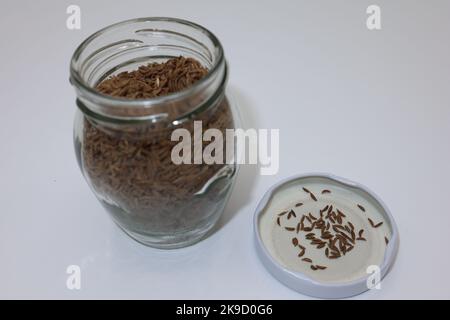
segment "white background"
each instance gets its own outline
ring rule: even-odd
[[[401,241],[397,261],[382,285],[382,290],[365,293],[357,297],[362,299],[401,298],[450,298],[450,207],[447,202],[450,196],[450,44],[450,2],[446,1],[261,1],[171,1],[167,0],[85,1],[1,1],[0,6],[0,139],[0,298],[203,298],[308,299],[285,287],[268,274],[257,258],[252,241],[252,215],[257,202],[272,183],[294,174],[315,171],[329,172],[363,183],[373,190],[388,204],[399,226]],[[134,242],[117,229],[89,189],[77,167],[72,144],[72,122],[75,109],[75,95],[69,83],[69,60],[76,46],[91,33],[114,22],[141,16],[171,16],[192,20],[212,30],[223,43],[231,69],[230,88],[238,103],[247,127],[280,129],[280,170],[277,176],[259,176],[257,167],[243,167],[231,200],[216,231],[204,241],[186,249],[166,252],[148,248]],[[365,25],[367,5],[379,4],[382,10],[382,31],[368,31]],[[71,263],[82,267],[82,290],[73,292],[66,288],[66,269]],[[69,4],[79,4],[82,11],[82,30],[66,30],[66,9]]]

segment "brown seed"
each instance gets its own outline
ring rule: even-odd
[[[298,203],[294,206],[297,207],[299,207],[303,205],[303,203]]]
[[[303,187],[303,190],[308,193],[310,193],[310,192],[307,188]]]
[[[328,268],[326,266],[316,265],[316,268],[320,270],[324,270]]]
[[[283,216],[288,213],[288,211],[284,211],[280,213],[277,215],[281,217],[282,216]]]
[[[343,232],[339,232],[336,236],[340,242],[344,242],[342,243],[347,244],[348,240],[352,240]]]
[[[310,193],[310,197],[313,198],[311,199],[317,202],[317,200],[316,196],[312,193]]]
[[[312,231],[313,229],[310,227],[305,227],[304,226],[303,231],[308,232]]]
[[[328,258],[329,254],[329,248],[326,248],[325,250],[325,254]]]
[[[376,228],[377,228],[381,226],[382,224],[383,226],[383,222],[380,222],[373,227]]]
[[[277,221],[278,226],[281,226],[280,221],[280,216],[279,218],[278,216]]]
[[[301,228],[301,223],[299,222],[296,227],[296,233],[300,233],[299,232]]]
[[[363,237],[362,236],[364,232],[364,229],[361,229],[358,234],[359,237]]]
[[[361,211],[366,212],[365,208],[361,205],[359,204],[357,204],[358,207]]]
[[[333,237],[331,233],[327,232],[323,234],[322,237],[323,239],[327,240],[332,238]]]
[[[315,266],[313,265],[312,265],[311,264],[311,269],[315,271],[319,269]]]
[[[374,223],[369,217],[368,220],[371,226],[374,227],[375,227]]]
[[[345,240],[342,240],[342,238],[339,238],[340,242],[339,240],[339,248],[342,253],[345,254],[345,248],[346,244],[347,244]]]
[[[287,217],[288,221],[291,217],[294,217],[295,219],[296,215],[295,212],[292,210],[291,210],[288,215]]]
[[[328,242],[328,246],[332,251],[333,249],[333,247],[335,239],[333,238],[331,239],[329,239]]]
[[[331,191],[326,189],[324,191],[323,189],[321,193],[323,194],[327,194],[331,193]]]
[[[339,257],[341,256],[339,249],[335,246],[333,250],[332,251],[332,255],[335,255]]]
[[[303,247],[305,246],[299,245],[299,247],[301,250],[305,250],[307,248]]]
[[[322,243],[318,245],[317,248],[317,249],[321,249],[321,248],[325,247],[326,243]]]
[[[356,240],[363,241],[368,241],[363,237],[360,237],[356,238]]]
[[[292,240],[292,244],[295,246],[297,246],[299,244],[298,239],[294,237]]]
[[[295,228],[291,227],[285,227],[285,230],[290,231],[295,231]]]
[[[309,216],[305,216],[305,219],[310,223],[312,223],[312,221],[310,217]]]
[[[326,213],[331,214],[332,210],[333,212],[333,207],[331,204],[328,209],[328,212]]]
[[[306,237],[313,237],[316,235],[313,233],[309,233],[304,236]]]
[[[352,243],[354,243],[354,240],[346,234],[343,232],[341,231],[340,230],[338,235],[335,236],[337,236],[344,239],[346,242],[347,240],[350,241]]]
[[[340,216],[345,218],[346,216],[343,212],[338,209],[337,210],[337,211]]]
[[[350,222],[348,222],[348,224],[353,231],[354,229],[354,225]]]
[[[341,255],[339,251],[333,250],[332,252],[331,250],[330,256],[327,258],[332,259],[337,259],[341,257]]]
[[[301,249],[301,250],[298,255],[298,257],[302,257],[305,253],[305,249]]]
[[[305,219],[305,215],[303,215],[300,221],[300,223],[303,223]]]
[[[303,258],[302,261],[310,263],[312,263],[312,260],[309,258]]]
[[[390,244],[389,243],[389,241],[387,237],[384,237],[386,245]]]
[[[311,220],[317,220],[316,216],[315,218],[310,212],[308,215],[309,216]]]

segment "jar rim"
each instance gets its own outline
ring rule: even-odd
[[[72,85],[82,90],[86,98],[90,99],[95,98],[97,102],[106,104],[111,106],[124,107],[123,106],[148,108],[156,104],[165,103],[184,98],[194,92],[205,83],[209,81],[224,62],[224,50],[219,40],[211,31],[200,25],[190,21],[182,19],[169,17],[142,17],[122,21],[107,26],[90,35],[77,47],[71,59],[70,66],[70,81]],[[104,94],[96,90],[83,79],[76,67],[77,61],[85,48],[94,40],[108,31],[120,27],[135,23],[141,23],[143,22],[172,22],[191,27],[201,32],[207,36],[217,50],[217,58],[214,62],[208,73],[202,78],[189,87],[180,91],[157,97],[141,99],[129,99],[121,97],[112,96]]]

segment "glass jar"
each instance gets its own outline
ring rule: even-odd
[[[74,125],[74,142],[77,159],[83,175],[99,200],[120,228],[137,241],[149,246],[161,248],[175,248],[190,245],[203,238],[219,219],[229,198],[237,170],[236,163],[232,161],[210,164],[175,164],[171,157],[173,147],[179,143],[170,139],[175,129],[187,129],[194,137],[194,121],[201,121],[203,132],[211,128],[220,130],[225,136],[225,130],[235,128],[236,114],[225,92],[227,80],[227,67],[222,46],[216,37],[203,27],[187,21],[169,18],[141,18],[118,23],[102,29],[85,40],[76,50],[71,61],[70,80],[76,91],[76,103],[78,107]],[[135,70],[141,65],[153,62],[163,62],[170,58],[179,56],[190,57],[199,61],[209,70],[208,74],[189,88],[164,96],[149,99],[129,100],[102,94],[95,90],[96,85],[105,79],[121,72]]]

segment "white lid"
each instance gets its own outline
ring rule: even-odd
[[[301,293],[322,298],[340,298],[356,295],[369,289],[368,279],[376,281],[378,276],[372,272],[378,272],[379,280],[384,277],[393,263],[398,247],[398,231],[394,220],[385,204],[372,192],[362,185],[328,174],[307,174],[285,179],[268,190],[257,207],[254,218],[254,229],[256,249],[261,260],[271,274],[287,286]]]

